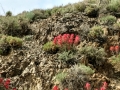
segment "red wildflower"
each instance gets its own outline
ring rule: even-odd
[[[9,88],[10,80],[11,79],[7,79],[4,83],[5,88],[8,89]]]
[[[68,40],[70,38],[70,34],[66,34]]]
[[[58,40],[57,38],[57,43],[60,47],[62,44],[62,39],[60,38]]]
[[[89,90],[90,88],[90,84],[87,82],[85,86],[86,89]]]
[[[73,43],[73,39],[69,39],[68,41],[71,46]]]
[[[74,44],[77,45],[80,41],[80,39],[78,35],[75,37]]]
[[[115,47],[115,51],[118,52],[120,48],[117,44]]]
[[[3,78],[0,78],[0,83],[4,82],[3,81]]]
[[[57,36],[57,39],[61,39],[62,35],[61,34]]]
[[[53,41],[53,42],[56,46],[57,42],[57,37],[55,37]]]
[[[70,39],[74,39],[74,34],[71,34],[70,37]]]
[[[59,90],[58,86],[55,85],[53,88],[53,90]]]
[[[5,84],[10,84],[10,79],[7,79],[5,82]]]
[[[100,90],[107,90],[103,87],[101,87]]]
[[[3,86],[7,89],[9,89],[9,85],[7,84]]]
[[[105,82],[103,82],[103,87],[105,87],[106,88],[108,84]]]
[[[67,38],[68,40],[67,35],[68,34],[63,34],[62,36],[62,40],[64,43],[67,42]]]
[[[68,88],[63,89],[66,90],[68,90]]]
[[[112,45],[110,48],[110,51],[112,51],[112,53],[115,49],[114,45],[113,47]]]
[[[11,89],[14,90],[18,90],[15,88]]]

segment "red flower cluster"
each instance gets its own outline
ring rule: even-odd
[[[110,47],[110,51],[113,53],[117,53],[118,54],[120,50],[120,46],[118,45],[114,46],[112,46]]]
[[[58,86],[56,85],[55,85],[52,90],[60,90]],[[63,89],[66,90],[68,90],[68,88]]]
[[[56,84],[53,88],[53,90],[59,90],[59,88]]]
[[[103,82],[103,84],[100,88],[100,89],[101,90],[107,90],[107,86],[108,86],[107,82]],[[85,89],[87,90],[91,90],[91,88],[90,83],[87,82],[85,86]],[[55,85],[52,90],[60,90],[58,86],[56,85]],[[68,88],[63,89],[66,90],[68,90]],[[99,89],[95,89],[95,90],[99,90]]]
[[[53,38],[55,39],[53,41],[54,45],[57,45],[61,47],[65,45],[68,45],[66,46],[70,47],[74,45],[78,45],[80,41],[80,37],[78,35],[72,34],[65,34],[61,35],[62,34],[59,35]]]
[[[2,86],[4,88],[8,90],[8,89],[13,90],[18,90],[15,88],[10,89],[9,84],[10,86],[10,79],[5,80],[2,78],[0,78],[0,88]]]
[[[100,90],[107,90],[107,88],[108,84],[105,82],[103,82],[103,84],[100,88]],[[89,83],[87,82],[85,86],[86,90],[91,90],[91,87]],[[99,89],[94,89],[97,90]]]

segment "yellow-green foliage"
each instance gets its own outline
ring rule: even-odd
[[[120,32],[120,23],[115,23],[113,26],[115,30],[119,30]]]
[[[60,83],[64,80],[67,75],[67,73],[63,72],[56,74],[55,77],[56,81]]]
[[[108,16],[102,16],[104,17],[100,18],[100,23],[103,24],[111,24],[115,23],[117,19],[115,18],[117,17],[110,15],[106,15]]]
[[[22,41],[23,43],[22,39],[21,39],[17,37],[7,36],[6,39],[6,41],[10,46],[15,47],[21,47],[22,45]]]
[[[80,2],[81,3],[75,3],[74,6],[76,11],[84,12],[83,11],[85,10],[86,6],[84,3]]]
[[[43,50],[49,52],[51,51],[51,53],[54,48],[55,47],[52,41],[48,42],[47,43],[43,45]]]
[[[116,56],[115,55],[111,57],[110,56],[110,61],[113,65],[114,64],[120,63],[120,54]]]
[[[95,4],[97,0],[84,0],[84,2],[92,4]]]
[[[107,10],[109,10],[111,12],[119,12],[120,10],[120,0],[110,0],[110,2],[108,6],[107,5]]]
[[[103,35],[103,31],[101,26],[93,26],[90,31],[89,33],[90,37],[101,37]]]
[[[19,37],[15,37],[9,36],[1,35],[0,42],[0,46],[1,44],[5,44],[5,43],[12,47],[21,47],[22,45],[22,41],[23,43],[22,39],[18,38]]]
[[[22,43],[23,43],[22,39],[21,39],[17,37],[8,36],[0,34],[0,55],[8,55],[12,47],[13,48],[17,48],[22,47]]]

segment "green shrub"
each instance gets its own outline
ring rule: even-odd
[[[0,35],[1,36],[0,39],[0,55],[8,55],[12,47],[13,48],[17,48],[22,47],[22,43],[23,43],[22,39],[18,38],[19,37],[14,37],[10,36]]]
[[[62,8],[62,14],[68,13],[72,13],[74,10],[73,5],[69,4],[65,6]]]
[[[56,15],[59,11],[60,9],[59,8],[61,7],[56,6],[52,8],[51,11],[51,15]]]
[[[107,10],[111,12],[119,12],[120,10],[120,0],[110,0],[110,2],[107,7]]]
[[[13,46],[17,47],[21,47],[22,45],[22,41],[23,43],[22,39],[21,39],[17,37],[8,36],[2,35],[1,39],[0,40],[0,44],[5,44],[5,43],[12,47],[15,47]]]
[[[8,55],[10,51],[10,47],[8,43],[6,43],[6,36],[4,35],[0,35],[1,36],[0,39],[0,55]]]
[[[113,26],[114,30],[116,30],[120,31],[120,23],[115,23]]]
[[[115,18],[117,17],[110,15],[106,15],[108,16],[105,16],[101,18],[100,19],[100,23],[103,24],[107,24],[107,25],[115,23],[117,19]]]
[[[27,12],[23,14],[22,17],[22,18],[26,18],[29,22],[32,22],[35,15],[33,12]]]
[[[73,54],[74,53],[70,51],[70,50],[68,51],[64,51],[60,53],[59,54],[58,59],[62,60],[62,61],[66,62],[74,58],[76,56]]]
[[[85,55],[85,56],[88,61],[88,63],[92,64],[94,66],[99,66],[103,65],[104,61],[105,63],[105,58],[107,54],[106,54],[104,49],[103,48],[99,48],[92,46],[87,46],[80,48],[79,52],[80,54],[81,55]]]
[[[52,41],[48,42],[47,43],[43,45],[43,49],[45,52],[52,53],[56,53],[57,52],[57,48],[53,43]]]
[[[6,16],[12,16],[12,12],[11,11],[7,11],[6,14]]]
[[[111,57],[110,58],[110,62],[115,65],[115,64],[120,63],[120,54],[116,56],[115,55]]]
[[[33,21],[36,21],[40,19],[46,19],[48,17],[44,14],[45,12],[45,10],[36,9],[32,11],[30,11],[34,13]]]
[[[61,72],[57,74],[56,73],[55,78],[56,82],[60,82],[59,83],[63,81],[67,75],[67,73],[63,72]]]
[[[92,4],[95,4],[97,0],[84,0],[84,2]]]
[[[83,11],[85,10],[86,6],[85,4],[80,2],[81,3],[75,3],[74,6],[76,11],[84,12]]]
[[[31,33],[31,28],[30,30],[28,23],[29,25],[29,23],[28,19],[23,17],[17,16],[12,16],[10,17],[2,17],[0,20],[0,22],[1,26],[0,27],[1,27],[0,32],[1,33],[6,35],[15,36],[23,36]]]
[[[0,31],[4,34],[13,35],[17,33],[18,31],[19,29],[20,31],[20,27],[21,28],[17,19],[18,18],[12,17],[2,17],[0,21],[1,26],[2,24],[2,29],[1,27],[2,31]]]
[[[46,11],[45,9],[44,15],[47,17],[51,16],[51,9],[47,9]]]
[[[84,11],[87,16],[93,17],[97,17],[98,15],[99,8],[98,7],[94,5],[89,5],[91,6],[86,6],[85,10]]]
[[[68,90],[78,90],[79,87],[79,90],[82,90],[84,88],[85,82],[89,79],[86,77],[89,77],[85,75],[88,75],[93,74],[94,71],[88,67],[87,67],[83,65],[76,65],[74,66],[69,69],[68,68],[67,74],[63,80],[61,81],[63,82],[60,82],[59,86],[61,90],[64,90],[64,88],[68,88]]]
[[[22,39],[21,39],[17,37],[7,36],[6,39],[6,43],[7,43],[12,47],[21,47],[22,45],[22,41],[23,43]]]
[[[90,37],[94,37],[92,38],[98,37],[102,37],[103,33],[104,33],[101,26],[93,26],[90,31],[89,33]]]
[[[74,68],[80,68],[82,73],[88,75],[93,74],[94,73],[94,69],[93,71],[89,66],[86,66],[82,64],[78,65],[80,66],[76,65],[75,64]]]

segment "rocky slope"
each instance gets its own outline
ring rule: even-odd
[[[46,42],[51,41],[53,40],[54,36],[65,33],[74,33],[80,35],[81,41],[80,45],[78,47],[83,44],[85,45],[87,44],[97,46],[102,42],[103,42],[101,46],[105,48],[108,53],[108,59],[109,57],[109,50],[107,50],[111,44],[115,43],[113,42],[119,43],[119,35],[111,35],[105,32],[108,31],[110,32],[110,29],[114,29],[113,28],[107,25],[102,25],[99,21],[100,14],[98,17],[89,17],[80,12],[77,12],[73,13],[67,13],[63,15],[55,15],[50,17],[46,19],[41,20],[37,22],[33,22],[31,25],[32,31],[36,32],[32,35],[29,35],[22,38],[24,42],[22,47],[18,49],[17,50],[13,49],[8,56],[0,56],[0,69],[1,77],[7,78],[11,78],[12,84],[16,86],[19,90],[51,90],[54,84],[54,80],[53,79],[56,74],[57,73],[61,70],[65,70],[69,68],[65,65],[61,65],[60,61],[58,58],[58,54],[49,54],[44,51],[43,50],[43,46]],[[119,73],[120,69],[119,64],[115,66],[117,68],[114,68],[110,65],[105,64],[101,67],[99,67],[97,72],[92,76],[91,77],[91,81],[93,81],[93,85],[105,80],[108,81],[109,85],[110,88],[107,90],[120,90],[120,83],[119,78],[120,80]],[[101,25],[103,28],[104,33],[107,38],[105,41],[100,39],[95,39],[92,43],[88,36],[87,36],[90,30],[90,28],[94,26],[95,25]],[[118,23],[120,19],[118,17],[116,23]],[[80,55],[76,58],[80,59]],[[116,71],[113,70],[115,69]]]

